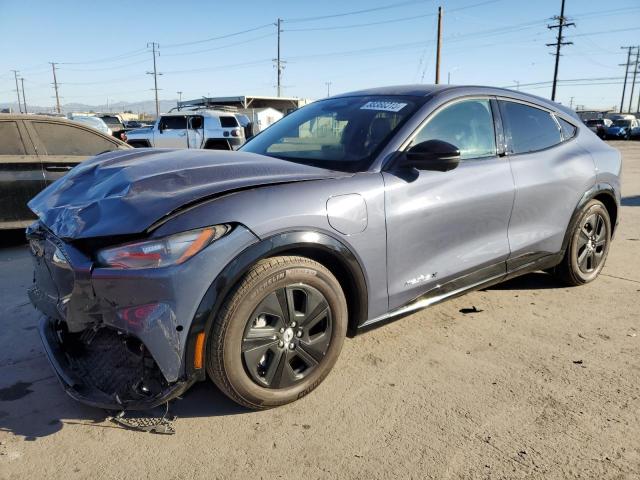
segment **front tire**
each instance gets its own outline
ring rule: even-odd
[[[237,403],[253,409],[263,409],[292,402],[309,393],[321,383],[337,361],[347,329],[348,317],[346,299],[338,281],[326,267],[308,258],[293,256],[279,256],[259,261],[240,281],[222,307],[209,336],[207,352],[207,373],[220,390]]]
[[[571,238],[563,259],[556,269],[557,276],[568,285],[575,286],[586,284],[594,280],[599,274],[604,266],[610,245],[612,228],[610,217],[604,205],[599,200],[591,200],[583,208],[571,234]]]

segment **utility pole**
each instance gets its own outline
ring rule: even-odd
[[[330,95],[330,88],[332,84],[332,83],[330,80],[329,82],[325,82],[325,84],[327,87],[327,97],[331,96]]]
[[[630,46],[625,47],[621,47],[621,49],[628,49],[627,62],[624,64],[619,64],[619,66],[625,66],[625,74],[622,93],[622,96],[620,104],[620,113],[623,113],[623,108],[625,95],[628,76],[628,72],[629,66],[631,62],[631,52],[634,47]]]
[[[18,85],[18,77],[17,75],[19,71],[17,70],[12,70],[14,73],[15,82],[16,86],[16,91],[18,100],[18,104],[19,112],[22,113],[22,108],[21,104],[20,93]]]
[[[440,84],[440,70],[441,54],[442,32],[442,18],[443,10],[442,6],[438,6],[438,17],[437,40],[436,58],[435,77],[435,84]]]
[[[277,56],[276,60],[277,80],[277,97],[281,97],[281,78],[283,69],[282,65],[281,54],[281,34],[282,30],[281,27],[282,19],[278,17],[276,25],[277,31]]]
[[[56,109],[57,113],[61,113],[61,110],[59,98],[59,93],[57,80],[56,73],[56,63],[54,62],[48,62],[50,63],[52,67],[53,77],[53,82],[56,98]]]
[[[514,80],[514,82],[516,85],[516,90],[520,90],[520,81],[518,80]]]
[[[555,102],[556,95],[558,71],[561,47],[565,45],[570,45],[574,42],[564,42],[562,34],[563,27],[575,26],[575,23],[571,22],[567,22],[567,18],[564,16],[565,4],[565,0],[561,0],[561,11],[560,16],[553,17],[554,20],[557,20],[557,24],[552,25],[548,25],[548,29],[558,28],[558,33],[556,43],[545,44],[548,46],[556,46],[554,73],[551,100]]]
[[[631,113],[632,108],[632,104],[633,98],[636,79],[639,61],[640,61],[640,46],[636,46],[636,57],[633,69],[633,79],[631,82],[631,90],[630,95],[628,112]]]
[[[177,107],[179,108],[180,106],[180,104],[182,100],[182,93],[184,92],[180,91],[175,92],[178,94],[179,98]]]
[[[24,88],[24,79],[22,76],[20,80],[21,80],[22,94],[22,98],[24,106],[24,113],[28,113],[27,108],[25,93]]]
[[[159,48],[159,44],[155,42],[150,42],[146,44],[148,49],[151,45],[152,50],[153,60],[153,72],[145,72],[148,74],[153,75],[154,79],[154,86],[153,90],[155,91],[155,103],[156,117],[159,117],[159,108],[158,91],[157,76],[162,74],[157,72],[156,57],[156,53]]]
[[[571,96],[570,98],[570,102],[569,107],[571,110],[573,107],[573,102],[575,97]]]

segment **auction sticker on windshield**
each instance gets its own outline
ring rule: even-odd
[[[394,112],[398,112],[408,104],[406,103],[387,101],[369,101],[359,109],[369,110],[386,111]]]

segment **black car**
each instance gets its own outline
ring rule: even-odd
[[[104,152],[131,148],[129,146],[92,128],[60,118],[30,115],[0,115],[0,229],[25,228],[37,217],[27,208],[27,202],[44,188],[62,176],[77,164],[88,158]]]

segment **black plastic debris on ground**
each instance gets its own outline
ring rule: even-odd
[[[113,416],[107,417],[111,422],[130,430],[160,434],[170,435],[175,434],[175,426],[176,416],[168,417],[169,404],[167,403],[163,414],[159,416],[143,412],[136,412],[135,416],[130,412],[122,411]]]
[[[460,313],[464,314],[479,313],[484,311],[482,309],[478,309],[474,306],[470,307],[472,308],[463,308],[459,310]]]

